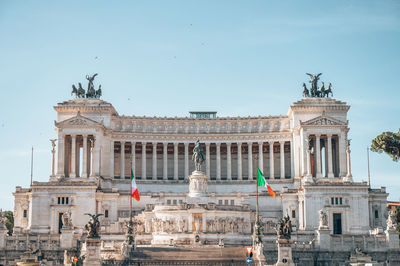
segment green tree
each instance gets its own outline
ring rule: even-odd
[[[397,224],[396,229],[400,235],[400,207],[398,206],[397,206],[395,211]]]
[[[376,137],[376,138],[372,140],[371,150],[375,152],[381,153],[384,152],[390,156],[393,160],[394,161],[399,161],[400,157],[400,128],[398,133],[390,132],[384,132]]]
[[[6,222],[6,226],[8,230],[8,234],[11,235],[13,233],[14,221],[13,212],[11,211],[5,211]]]

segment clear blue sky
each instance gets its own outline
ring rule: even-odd
[[[50,138],[55,138],[54,123],[56,114],[52,107],[57,103],[71,98],[71,84],[84,81],[87,73],[99,73],[95,84],[102,84],[104,100],[111,102],[120,114],[131,115],[186,116],[190,110],[216,110],[220,116],[277,115],[286,114],[290,104],[301,98],[301,84],[309,79],[304,72],[323,72],[322,80],[333,84],[334,97],[352,105],[349,114],[353,172],[356,181],[367,180],[366,148],[374,137],[384,131],[397,131],[400,126],[399,106],[400,92],[400,1],[193,1],[3,1],[0,7],[0,208],[13,209],[12,193],[17,185],[28,187],[30,176],[30,147],[35,147],[34,180],[47,181],[51,170]],[[386,186],[392,200],[400,200],[400,163],[394,163],[387,155],[371,153],[371,165],[372,183],[374,187]]]

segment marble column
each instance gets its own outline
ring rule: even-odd
[[[249,142],[247,143],[248,147],[248,180],[252,180],[253,178],[253,164],[252,147],[252,142]]]
[[[237,166],[238,171],[238,180],[242,180],[242,153],[241,149],[242,147],[242,143],[237,143],[237,157],[238,163],[237,161],[238,167]]]
[[[131,167],[134,176],[136,177],[136,170],[135,172],[136,168],[136,144],[135,142],[131,142],[131,151],[132,163],[131,161],[132,169]]]
[[[269,142],[269,147],[270,163],[270,179],[274,179],[275,178],[274,169],[274,153],[273,148],[274,142]]]
[[[152,178],[153,180],[157,180],[157,142],[153,142],[152,145]]]
[[[347,142],[346,154],[347,160],[347,174],[344,178],[344,181],[347,182],[351,182],[353,181],[352,177],[351,168],[351,163],[350,152],[351,154],[350,147],[350,142],[348,139]]]
[[[120,178],[123,179],[125,178],[125,141],[120,141],[121,146],[120,151]]]
[[[174,143],[174,180],[178,180],[178,144],[180,143]]]
[[[115,141],[111,140],[110,147],[110,171],[109,175],[110,173],[110,178],[114,178],[114,165],[115,161],[114,163],[115,158],[114,151],[114,142]]]
[[[65,139],[65,135],[59,133],[58,136],[57,143],[58,141],[57,158],[57,172],[56,176],[59,177],[64,177],[64,157]]]
[[[163,143],[163,178],[164,180],[168,180],[168,152],[167,147],[168,149],[168,143]]]
[[[142,180],[146,180],[147,173],[146,172],[146,142],[142,142],[142,175],[141,173],[142,177],[141,176]]]
[[[322,177],[321,166],[321,155],[320,138],[320,134],[316,134],[316,167],[317,165],[316,170],[317,170],[316,175],[317,178],[321,178]]]
[[[328,178],[332,178],[334,177],[333,170],[333,166],[332,149],[332,136],[333,135],[329,134],[327,136],[327,144],[328,162]]]
[[[263,142],[258,142],[258,167],[262,173],[264,173],[263,160]]]
[[[216,154],[217,152],[216,159],[216,178],[217,180],[221,180],[221,156],[220,149],[221,143],[216,143]]]
[[[189,143],[184,143],[184,157],[185,155],[184,162],[184,172],[185,174],[184,179],[187,179],[189,175],[189,155],[188,151]]]
[[[283,141],[278,142],[280,143],[280,177],[281,179],[285,179],[285,168],[284,151],[284,146],[285,142]]]
[[[88,152],[87,135],[83,135],[83,152],[82,169],[82,176],[83,178],[87,178],[88,176],[87,170],[88,168],[87,158]]]
[[[345,133],[341,132],[338,137],[339,147],[339,166],[340,172],[339,176],[341,177],[346,176],[347,172],[346,161],[346,138]]]
[[[291,178],[294,178],[295,176],[294,158],[294,146],[293,141],[294,140],[290,139],[290,152],[291,160],[290,158],[291,172],[290,170],[291,174]]]
[[[71,135],[71,145],[72,143],[71,152],[71,170],[69,176],[72,178],[76,177],[76,143],[76,135]]]
[[[210,143],[205,143],[206,147],[206,174],[210,179],[210,160],[211,162],[210,153]]]
[[[90,167],[90,177],[95,177],[95,139],[93,138],[94,139],[90,139],[90,156],[91,160]],[[96,146],[98,146],[97,144]]]
[[[232,180],[232,174],[231,170],[232,172],[231,161],[231,143],[227,143],[227,180]]]

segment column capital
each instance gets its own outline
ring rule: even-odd
[[[247,141],[247,143],[246,141],[247,145],[252,145],[254,143],[251,141]]]
[[[88,134],[79,134],[82,135],[83,138],[87,138],[88,136]]]
[[[282,145],[284,145],[286,141],[280,141],[278,142]]]
[[[272,141],[268,142],[268,143],[270,147],[274,145],[274,142],[270,142]]]
[[[327,133],[329,134],[326,134],[328,138],[332,138],[333,133],[332,135],[332,133]]]
[[[122,140],[118,141],[122,144],[120,145],[124,145],[125,143],[126,142]]]
[[[242,142],[237,142],[237,145],[240,146],[242,145]]]
[[[189,143],[184,143],[184,146],[187,147],[189,146]]]
[[[210,147],[210,145],[211,143],[206,142],[205,145],[206,147]]]
[[[163,146],[166,147],[167,146],[169,142],[163,142]]]
[[[216,146],[219,147],[221,146],[221,143],[218,142],[217,144],[216,142]]]
[[[152,142],[152,145],[155,146],[157,145],[157,142]]]
[[[143,145],[141,146],[146,146],[147,143],[145,142],[140,143]]]
[[[264,142],[262,141],[257,142],[258,145],[263,145]]]
[[[321,134],[320,133],[316,134],[318,133],[313,134],[317,137],[315,138],[320,138],[321,136]]]
[[[231,144],[233,143],[228,142],[226,143],[227,147],[231,147]]]
[[[72,134],[70,135],[72,139],[74,139],[78,136],[76,134]]]
[[[173,143],[174,147],[176,147],[180,144],[177,142],[175,142]]]

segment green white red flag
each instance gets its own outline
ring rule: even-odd
[[[266,179],[258,167],[257,170],[257,186],[262,186],[266,188],[271,196],[275,197],[276,195],[272,188],[271,188],[266,180]]]
[[[132,197],[138,201],[140,201],[140,197],[139,193],[135,180],[132,168],[131,170],[131,197]]]

